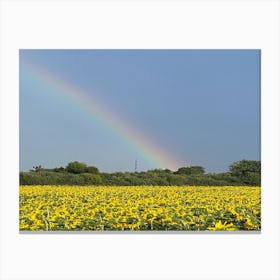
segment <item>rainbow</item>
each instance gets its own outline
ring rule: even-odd
[[[163,149],[151,141],[151,138],[137,130],[133,125],[126,121],[118,115],[87,91],[76,86],[66,79],[65,79],[43,66],[26,59],[20,59],[20,65],[24,72],[28,74],[30,79],[35,80],[42,85],[49,88],[53,93],[57,94],[67,102],[71,102],[77,108],[88,116],[107,128],[112,132],[114,136],[119,138],[122,142],[131,148],[154,168],[167,168],[171,170],[177,170],[181,165],[182,161],[177,158],[172,154]]]

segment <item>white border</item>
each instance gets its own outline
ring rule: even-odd
[[[279,76],[279,2],[270,0],[218,1],[144,1],[50,1],[2,0],[1,5],[1,175],[1,279],[175,279],[280,279],[279,266],[279,187]],[[19,235],[18,230],[18,48],[185,48],[189,49],[206,48],[250,48],[262,50],[262,211],[262,233],[258,235],[182,235],[112,235]]]

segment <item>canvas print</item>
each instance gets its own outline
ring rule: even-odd
[[[248,50],[127,49],[20,49],[19,54],[19,139],[20,146],[19,232],[83,232],[189,232],[246,231],[255,232],[261,230],[261,170],[260,147],[260,100],[261,50]]]

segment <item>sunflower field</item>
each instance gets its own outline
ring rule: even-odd
[[[257,186],[222,186],[217,187],[187,186],[19,186],[19,231],[132,231],[241,231],[245,230],[256,231],[261,230],[261,188]]]

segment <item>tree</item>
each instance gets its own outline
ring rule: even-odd
[[[56,167],[58,168],[54,168],[53,171],[56,172],[65,172],[65,168],[63,167]]]
[[[86,169],[86,173],[97,174],[99,174],[99,171],[97,167],[93,166],[88,166]]]
[[[100,175],[89,173],[84,173],[78,176],[81,176],[84,180],[84,184],[87,185],[97,185],[102,183],[102,179],[101,179]]]
[[[70,173],[77,174],[86,173],[87,171],[87,165],[85,163],[81,163],[77,161],[73,161],[75,162],[70,162],[66,167],[66,171]]]
[[[179,168],[176,172],[173,173],[178,174],[190,175],[197,174],[204,174],[205,172],[204,168],[201,166],[192,166],[188,167],[183,167]]]
[[[261,174],[261,163],[260,161],[250,160],[240,160],[242,161],[235,162],[229,166],[230,174],[235,177],[236,177],[243,183],[251,185],[258,185],[260,184]]]

